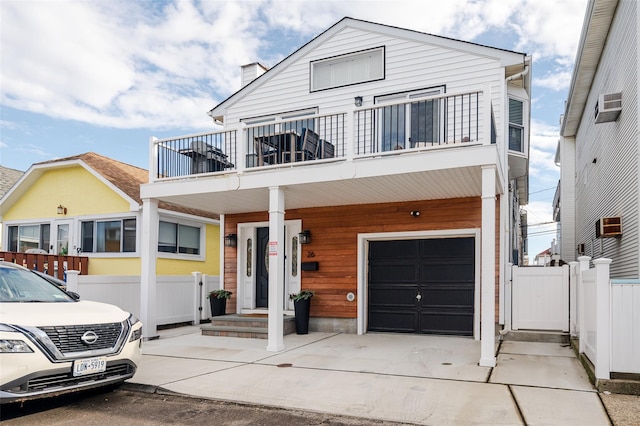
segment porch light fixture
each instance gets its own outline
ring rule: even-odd
[[[309,230],[305,230],[298,234],[300,244],[309,244],[311,241],[311,235]]]
[[[410,212],[411,216],[415,217],[419,217],[420,215],[420,211],[412,211]]]
[[[229,234],[224,237],[224,245],[227,247],[236,247],[237,245],[237,234]]]
[[[57,214],[62,215],[66,215],[67,213],[67,208],[60,204],[57,208]]]
[[[358,96],[354,97],[354,103],[356,107],[361,107],[363,102],[363,97],[361,96]]]

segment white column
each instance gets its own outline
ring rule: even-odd
[[[280,351],[284,349],[284,331],[283,327],[284,321],[284,254],[284,208],[285,202],[284,191],[278,187],[270,187],[269,192],[269,245],[268,250],[269,258],[268,331],[268,341],[266,350],[274,352]]]
[[[611,297],[610,282],[610,269],[611,259],[601,258],[593,261],[596,271],[596,352],[595,375],[597,379],[610,379],[611,326],[611,310],[610,301]]]
[[[141,262],[141,303],[140,310],[141,316],[140,320],[143,322],[143,338],[147,340],[158,338],[157,331],[156,286],[157,282],[156,275],[156,257],[158,241],[158,228],[159,224],[158,207],[158,201],[153,199],[143,199],[143,203],[140,244]]]
[[[582,280],[582,273],[588,270],[591,257],[585,256],[581,256],[577,258],[579,262],[578,281],[578,306],[577,310],[578,314],[578,324],[579,346],[579,353],[584,353],[586,348],[586,342],[587,342],[585,318],[584,311],[585,313],[584,302],[584,286]]]
[[[482,228],[481,233],[481,357],[479,362],[480,366],[494,367],[496,364],[495,347],[495,251],[496,247],[495,242],[496,231],[495,226],[496,210],[495,201],[496,173],[495,166],[482,166],[482,202],[481,206],[482,214],[481,224]]]

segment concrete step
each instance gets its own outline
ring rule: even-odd
[[[238,315],[235,314],[212,317],[211,324],[205,324],[201,325],[201,329],[202,335],[253,338],[261,338],[266,339],[268,336],[268,319],[266,315]],[[284,321],[284,335],[295,333],[295,318],[292,316],[285,316]]]
[[[559,343],[568,344],[570,339],[568,333],[564,332],[547,331],[527,330],[511,330],[506,332],[501,332],[502,340],[509,341],[539,342],[548,343]]]

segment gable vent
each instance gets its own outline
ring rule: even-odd
[[[595,123],[602,123],[615,121],[618,117],[622,108],[622,104],[621,99],[622,95],[620,91],[619,93],[601,94],[595,108]]]

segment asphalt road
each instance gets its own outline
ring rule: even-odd
[[[5,405],[0,408],[1,425],[44,425],[50,426],[63,425],[94,426],[145,425],[231,425],[235,426],[282,425],[333,425],[337,426],[360,425],[376,425],[383,426],[400,425],[396,423],[345,417],[327,414],[279,409],[270,407],[256,406],[170,395],[154,394],[128,390],[122,388],[114,390],[97,391],[29,402],[19,405]]]

